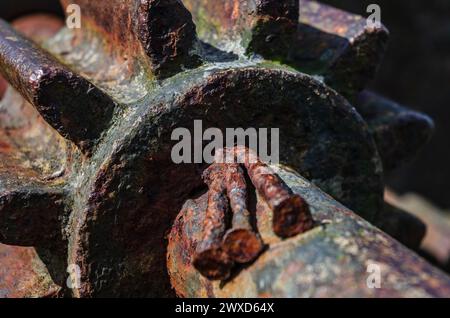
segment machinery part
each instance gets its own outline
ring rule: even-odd
[[[63,16],[62,10],[58,0],[42,0],[38,1],[32,0],[21,0],[15,2],[13,6],[11,3],[4,2],[0,3],[0,18],[8,21],[12,21],[26,15],[38,13],[45,13],[61,17]]]
[[[299,15],[299,4],[298,0],[272,1],[250,0],[251,1],[228,0],[218,2],[206,1],[187,0],[183,2],[193,15],[195,23],[199,28],[199,34],[201,39],[225,51],[232,51],[237,54],[259,54],[268,59],[277,59],[285,56],[294,37]]]
[[[370,126],[378,145],[385,169],[392,170],[408,159],[413,158],[428,141],[433,132],[433,124],[430,118],[422,114],[404,109],[379,96],[374,102],[374,95],[367,92],[360,93],[374,76],[386,50],[389,33],[383,25],[368,26],[365,18],[310,0],[300,0],[300,18],[294,16],[289,10],[285,11],[292,24],[295,19],[300,20],[295,35],[284,33],[289,50],[278,43],[266,42],[262,47],[281,49],[284,55],[276,59],[301,71],[319,78],[352,101],[359,112],[370,125],[379,125],[376,127]],[[222,4],[193,1],[185,1],[192,11],[194,20],[199,27],[200,38],[226,50],[232,49],[238,53],[242,51],[247,33],[254,34],[258,32],[258,28],[244,31],[232,21],[242,20],[250,15],[244,10],[239,10],[243,2],[231,0],[222,5],[226,10],[218,10]],[[264,29],[266,37],[281,38],[275,30]],[[261,54],[264,58],[273,59],[273,55],[260,51],[256,52],[247,50],[247,54]],[[405,132],[416,133],[418,138],[400,138]],[[388,113],[395,110],[396,115],[387,119]],[[384,136],[380,126],[383,120]],[[230,33],[242,36],[229,36]],[[401,130],[400,126],[408,126]],[[246,23],[252,25],[257,23]],[[404,144],[410,142],[415,144]]]
[[[379,74],[370,87],[377,92],[382,92],[394,100],[414,109],[428,114],[435,122],[437,128],[431,141],[414,161],[390,174],[386,181],[392,189],[401,194],[416,193],[421,195],[440,209],[446,211],[450,210],[450,197],[448,192],[450,176],[450,171],[447,167],[450,160],[450,147],[446,147],[450,133],[450,126],[447,121],[450,117],[449,96],[447,92],[447,85],[450,81],[450,74],[447,62],[450,55],[450,33],[448,25],[448,17],[450,13],[450,2],[437,0],[416,2],[410,1],[401,1],[382,0],[371,3],[377,3],[382,9],[382,18],[392,29],[389,49]],[[366,15],[366,2],[347,0],[320,0],[344,10]]]
[[[195,52],[197,44],[195,29],[190,13],[185,9],[181,1],[177,0],[156,1],[112,0],[106,5],[94,3],[88,0],[63,0],[62,3],[64,8],[71,4],[78,4],[82,9],[85,26],[75,31],[75,39],[87,46],[92,45],[100,36],[106,40],[105,46],[100,48],[107,54],[111,54],[117,63],[128,62],[132,72],[139,68],[138,64],[144,64],[149,72],[148,76],[152,75],[158,78],[164,78],[172,76],[186,68],[190,68],[198,66],[201,60]]]
[[[11,4],[4,1],[0,3],[0,18],[12,22],[15,28],[23,32],[29,37],[33,38],[36,42],[41,42],[49,37],[54,35],[62,26],[62,22],[57,18],[63,16],[62,10],[58,0],[42,0],[38,1],[30,0],[22,0],[14,2],[16,4],[12,6]],[[3,96],[7,87],[6,81],[0,76],[0,101]]]
[[[55,35],[64,25],[62,21],[59,17],[48,14],[39,13],[35,14],[32,14],[20,17],[11,22],[15,29],[19,31],[27,37],[32,39],[36,42],[41,44],[49,38]],[[5,94],[7,87],[7,83],[5,79],[0,76],[0,101]]]
[[[434,123],[429,117],[421,113],[413,111],[401,106],[394,102],[369,91],[363,91],[358,97],[355,105],[361,115],[365,118],[374,137],[379,151],[382,158],[385,171],[391,171],[397,168],[401,165],[411,160],[430,140],[434,131]]]
[[[228,199],[226,195],[226,186],[224,180],[224,176],[226,173],[226,168],[225,164],[217,164],[212,165],[205,171],[204,176],[205,183],[209,185],[208,198],[208,204],[202,230],[203,234],[203,238],[197,248],[193,262],[196,269],[204,276],[211,280],[225,280],[231,275],[231,269],[234,264],[229,254],[222,248],[222,242],[226,229],[226,219],[229,210],[228,205]]]
[[[239,164],[230,164],[227,170],[226,178],[227,194],[232,212],[232,218],[231,227],[227,232],[223,240],[223,246],[228,255],[236,262],[242,264],[250,263],[256,259],[262,251],[264,247],[262,242],[259,236],[253,228],[251,220],[252,217],[248,209],[248,197],[247,184],[244,172],[242,168]]]
[[[198,40],[189,11],[177,0],[79,1],[87,23],[79,30],[64,29],[41,48],[20,37],[7,26],[0,31],[0,69],[27,101],[11,89],[0,105],[1,160],[0,165],[0,242],[16,245],[34,246],[46,265],[50,276],[65,294],[75,297],[116,297],[173,296],[166,266],[166,235],[184,203],[203,187],[201,175],[205,168],[202,164],[175,164],[170,158],[175,142],[171,137],[175,128],[184,127],[194,136],[194,121],[201,119],[204,129],[212,127],[224,131],[229,127],[255,128],[280,127],[280,162],[291,167],[332,196],[368,220],[374,220],[383,203],[383,190],[381,158],[366,123],[346,99],[314,77],[272,61],[235,55]],[[248,3],[265,3],[254,13],[259,25],[255,32],[266,35],[273,26],[290,29],[294,35],[298,25],[295,12],[290,9],[293,1],[248,1]],[[43,61],[61,76],[57,92],[31,86],[26,75],[45,70]],[[68,117],[50,116],[54,111],[71,110],[77,101],[85,102],[103,115],[98,118],[78,109]],[[80,287],[64,291],[67,266],[79,266]],[[11,51],[16,51],[26,64],[20,65],[12,58]],[[40,213],[33,213],[33,223],[27,222],[29,215],[38,205]],[[60,93],[73,99],[61,104]],[[72,90],[73,83],[79,84],[86,89]],[[406,258],[417,261],[410,253],[403,250]],[[235,13],[241,13],[248,9],[237,6]],[[22,228],[11,232],[12,223]],[[196,228],[196,235],[201,235],[202,229]],[[28,50],[26,56],[19,48]]]
[[[0,276],[0,298],[50,298],[59,296],[60,288],[52,280],[45,265],[40,259],[34,249],[21,247],[8,246],[0,244],[0,261],[1,265]]]
[[[379,212],[374,222],[375,225],[383,231],[395,238],[407,247],[417,252],[419,252],[423,240],[427,231],[427,227],[423,221],[411,214],[394,207],[386,203],[383,208]]]
[[[383,58],[387,45],[389,32],[383,25],[367,26],[367,18],[356,15],[310,0],[301,0],[300,24],[297,43],[303,45],[292,48],[292,59],[298,61],[298,67],[306,72],[321,75],[326,83],[348,98],[352,100],[357,93],[366,87],[369,82],[374,76]]]
[[[265,244],[269,245],[268,250],[251,266],[243,269],[230,280],[224,283],[212,282],[202,277],[191,265],[191,259],[200,238],[198,226],[205,217],[206,195],[200,195],[195,199],[187,201],[179,215],[169,236],[168,267],[172,283],[179,297],[257,298],[262,297],[400,297],[448,297],[450,290],[450,277],[433,267],[400,244],[335,201],[299,175],[284,167],[272,167],[294,191],[310,202],[312,214],[319,225],[311,231],[288,240],[280,240],[270,227],[272,212],[262,197],[258,197],[257,209],[256,213],[259,231]],[[368,270],[370,265],[379,267],[381,278],[381,288],[371,288],[368,284],[370,277]]]
[[[289,238],[305,232],[312,228],[314,222],[311,217],[308,205],[301,197],[292,193],[292,192],[267,165],[260,161],[256,154],[253,150],[242,147],[236,147],[234,151],[239,159],[245,166],[250,179],[256,190],[266,201],[273,212],[273,228],[275,233],[282,238]]]
[[[201,39],[226,51],[232,50],[236,54],[257,54],[266,59],[278,61],[291,66],[301,71],[321,77],[329,85],[345,96],[350,98],[365,87],[374,74],[383,57],[387,45],[388,31],[384,26],[368,27],[365,18],[339,10],[316,1],[304,0],[298,1],[293,0],[276,2],[270,1],[250,1],[230,0],[218,2],[190,0],[184,1],[192,13]]]
[[[4,76],[29,102],[33,104],[47,122],[63,136],[72,141],[84,151],[88,153],[94,145],[96,141],[109,124],[114,112],[115,104],[110,98],[88,81],[74,73],[45,52],[30,41],[24,38],[5,22],[0,20],[0,67]]]
[[[254,231],[250,222],[250,213],[247,209],[247,186],[243,171],[240,167],[238,162],[242,163],[245,167],[250,180],[256,190],[265,200],[273,213],[272,222],[274,231],[279,237],[288,238],[304,233],[312,229],[314,225],[307,202],[300,196],[295,195],[267,165],[261,162],[253,150],[243,147],[220,149],[216,154],[216,161],[204,172],[204,179],[208,186],[208,201],[202,231],[204,236],[197,246],[193,261],[193,265],[202,275],[211,280],[225,280],[229,278],[234,261],[245,264],[255,260],[262,251],[263,245],[259,237]],[[233,211],[232,220],[232,228],[225,234],[230,209]]]

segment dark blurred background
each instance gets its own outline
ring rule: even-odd
[[[391,188],[400,193],[411,192],[418,193],[444,210],[450,208],[450,52],[450,0],[380,0],[376,1],[354,0],[323,0],[322,2],[365,16],[369,15],[366,11],[368,4],[375,3],[381,6],[382,21],[391,32],[390,45],[377,77],[372,86],[374,90],[402,104],[424,112],[431,116],[436,124],[436,132],[431,142],[414,162],[390,176],[388,182]]]

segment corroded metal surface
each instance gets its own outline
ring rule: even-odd
[[[259,195],[264,198],[268,205],[273,210],[273,230],[279,237],[286,238],[292,237],[310,230],[313,226],[314,222],[311,216],[308,205],[302,197],[292,193],[291,189],[265,164],[258,159],[255,154],[249,154],[249,150],[241,148],[237,150],[239,157],[248,157],[243,161],[250,179]]]
[[[258,199],[257,214],[258,226],[264,242],[270,246],[251,267],[238,269],[233,278],[225,282],[212,282],[200,276],[191,265],[193,252],[199,240],[199,226],[205,215],[205,194],[186,202],[176,221],[169,238],[168,265],[172,283],[178,295],[184,297],[448,297],[450,290],[450,278],[368,223],[341,205],[297,174],[288,169],[280,168],[276,170],[286,183],[297,193],[304,197],[310,205],[314,218],[321,224],[316,229],[288,240],[281,240],[271,231],[270,222],[272,213],[262,198]],[[369,276],[367,270],[369,264],[380,265],[382,289],[370,289],[367,284]]]
[[[195,29],[191,16],[180,0],[147,0],[143,1],[131,0],[113,0],[106,3],[102,1],[73,0],[62,0],[63,7],[73,4],[79,5],[83,14],[83,27],[74,33],[74,41],[82,42],[86,45],[96,42],[99,37],[107,43],[101,44],[103,50],[107,55],[112,56],[117,63],[125,63],[130,60],[130,68],[135,69],[135,63],[143,63],[145,68],[149,68],[150,73],[159,78],[165,78],[173,75],[187,68],[198,66],[200,61],[199,57],[195,52],[197,44]]]
[[[1,204],[0,223],[2,235],[1,242],[16,245],[34,246],[37,248],[25,248],[0,245],[0,286],[1,297],[50,297],[62,295],[62,289],[59,285],[64,284],[64,275],[55,274],[55,269],[60,272],[64,270],[63,262],[51,256],[53,250],[57,250],[62,241],[57,232],[61,224],[57,221],[64,204],[58,200],[62,197],[64,182],[60,177],[68,160],[71,146],[46,123],[34,107],[27,102],[10,87],[0,104],[0,200]],[[55,33],[62,23],[59,19],[41,15],[31,15],[15,20],[13,26],[39,43]],[[42,263],[41,258],[49,260],[47,264]]]
[[[249,199],[247,193],[254,189],[266,202],[273,213],[272,221],[274,233],[282,238],[290,238],[309,231],[315,226],[307,203],[301,196],[294,194],[288,186],[265,164],[258,157],[254,151],[245,147],[233,147],[218,150],[215,155],[215,161],[204,173],[204,180],[208,187],[208,201],[204,220],[202,226],[203,237],[197,246],[193,261],[193,265],[202,275],[211,280],[225,280],[229,278],[234,262],[241,264],[247,264],[255,261],[264,248],[256,228],[252,223],[249,207]],[[252,186],[248,185],[245,179],[244,171],[242,167],[244,167]],[[231,215],[231,228],[228,224]]]
[[[288,49],[292,38],[295,33],[299,14],[299,2],[295,0],[276,1],[272,0],[251,0],[247,1],[235,0],[216,1],[198,0],[185,0],[184,2],[193,15],[201,39],[226,51],[232,51],[238,54],[261,54],[268,58],[274,58],[279,55],[284,56]]]
[[[214,280],[223,280],[228,278],[230,274],[233,261],[228,253],[222,248],[222,239],[225,234],[226,228],[226,218],[229,212],[228,201],[224,179],[226,172],[226,165],[217,163],[210,166],[204,173],[204,179],[209,188],[208,193],[208,201],[205,218],[202,226],[203,237],[196,250],[196,253],[194,257],[193,264],[200,273],[209,279]]]
[[[114,109],[114,102],[87,80],[72,72],[43,50],[16,32],[8,23],[0,20],[0,70],[4,77],[40,112],[44,119],[62,135],[72,141],[85,151],[89,151],[111,120]]]
[[[274,60],[291,66],[298,70],[321,77],[329,85],[348,97],[353,97],[355,93],[361,91],[374,76],[386,48],[388,37],[388,30],[382,25],[369,27],[364,17],[348,13],[320,3],[316,1],[305,0],[297,1],[242,1],[238,0],[218,1],[209,1],[187,0],[186,5],[191,11],[201,39],[226,51],[232,51],[237,54],[259,55],[266,59]]]
[[[63,284],[65,280],[65,261],[63,253],[65,244],[61,229],[64,222],[63,217],[67,204],[66,189],[67,181],[64,174],[70,170],[71,162],[71,154],[75,148],[69,144],[50,127],[44,121],[37,111],[14,91],[10,89],[0,104],[0,216],[0,239],[2,243],[24,246],[33,246],[37,249],[39,256],[48,261],[46,264],[56,284]],[[30,266],[22,263],[23,259],[18,259],[10,262],[16,262],[17,266]],[[16,275],[13,279],[22,280],[21,275]],[[6,263],[3,259],[2,266]]]
[[[365,126],[351,107],[333,92],[307,76],[279,70],[264,69],[256,67],[241,67],[231,64],[225,69],[201,69],[194,73],[173,79],[160,91],[151,96],[114,127],[105,138],[105,142],[85,168],[89,171],[77,186],[74,209],[70,217],[69,227],[75,231],[70,238],[72,248],[69,252],[69,263],[82,264],[82,289],[74,291],[80,296],[124,295],[132,296],[144,294],[156,296],[168,295],[170,291],[165,266],[164,234],[174,219],[184,201],[201,183],[197,169],[194,165],[174,165],[170,158],[170,150],[174,143],[170,138],[173,127],[185,127],[194,132],[193,119],[203,118],[204,128],[215,127],[222,129],[236,125],[240,127],[296,127],[294,123],[305,117],[310,119],[302,133],[282,130],[281,160],[297,165],[300,170],[308,173],[325,186],[329,182],[359,182],[359,177],[369,171],[373,177],[361,178],[361,187],[350,195],[351,189],[342,196],[357,204],[366,203],[368,217],[378,199],[377,192],[372,189],[365,191],[364,187],[379,187],[378,183],[369,184],[367,180],[377,180],[377,168],[373,159],[376,152]],[[348,137],[332,141],[315,142],[316,138],[333,138],[338,135],[319,133],[329,129],[336,130],[334,120],[348,123],[343,130]],[[359,170],[357,180],[350,175],[343,178],[338,175],[346,172],[335,158],[329,158],[327,148],[348,158],[339,162]],[[359,164],[351,163],[355,145],[362,150]],[[279,117],[269,118],[262,115],[273,109],[279,109]],[[308,164],[308,155],[314,161],[321,161],[322,167]],[[101,285],[94,277],[106,275]],[[296,161],[298,152],[303,153],[304,160]],[[166,93],[174,88],[178,90],[175,96]],[[324,93],[318,95],[312,94],[313,88]],[[104,274],[105,267],[111,269]],[[375,204],[368,204],[370,198]],[[160,176],[169,176],[162,180]]]
[[[70,183],[68,200],[74,202],[63,218],[69,243],[68,264],[81,264],[82,288],[74,291],[75,296],[135,295],[170,295],[170,288],[165,271],[164,233],[169,227],[185,199],[201,182],[195,165],[171,165],[170,150],[174,142],[170,140],[172,127],[184,126],[193,131],[193,119],[204,118],[204,127],[227,127],[235,125],[242,127],[297,127],[292,123],[304,118],[310,118],[302,132],[282,130],[282,160],[293,164],[323,185],[357,181],[368,171],[373,171],[370,178],[361,178],[361,186],[356,192],[346,192],[341,197],[364,203],[371,197],[379,200],[373,189],[363,191],[364,187],[371,186],[366,180],[377,180],[377,166],[373,166],[376,152],[365,126],[349,104],[335,93],[308,76],[274,69],[265,69],[257,67],[242,67],[231,64],[225,69],[201,69],[186,77],[174,78],[159,92],[155,92],[144,101],[136,106],[109,131],[100,147],[90,159],[85,159],[67,170],[65,177],[74,180]],[[328,130],[336,131],[335,121],[349,124],[342,127],[343,138],[328,142],[322,139],[340,135],[320,134]],[[352,165],[356,180],[350,175],[340,177],[345,171],[342,165]],[[280,114],[275,118],[265,118],[262,114],[277,108]],[[355,151],[360,152],[359,164],[351,160]],[[342,161],[329,157],[332,148]],[[165,93],[176,88],[179,93],[175,96]],[[169,176],[170,183],[160,179],[160,175]],[[303,160],[298,162],[296,153],[303,153]],[[322,162],[321,167],[314,165],[316,161]],[[312,161],[308,163],[308,155]]]
[[[369,91],[363,91],[358,97],[355,106],[359,112],[368,123],[369,127],[374,138],[383,161],[383,166],[386,171],[390,171],[411,160],[430,140],[434,131],[434,123],[429,117],[421,113],[413,111],[394,102]]]
[[[343,11],[320,3],[316,1],[301,0],[300,24],[298,33],[298,38],[291,52],[293,61],[301,71],[322,76],[325,82],[345,96],[351,98],[358,92],[362,90],[374,76],[386,50],[389,33],[383,25],[368,26],[366,18]]]
[[[422,220],[411,214],[400,209],[394,207],[386,203],[382,209],[379,212],[374,222],[375,225],[383,231],[391,236],[403,244],[407,247],[416,251],[419,251],[422,242],[425,237],[427,230],[430,231]]]
[[[228,127],[257,128],[280,127],[280,160],[366,219],[374,221],[383,205],[382,165],[377,146],[365,121],[346,99],[315,77],[300,72],[290,66],[280,64],[290,52],[283,43],[298,31],[298,4],[294,1],[232,1],[215,4],[223,30],[217,33],[224,40],[230,40],[230,34],[247,36],[244,53],[259,53],[263,58],[227,52],[218,44],[198,41],[190,14],[179,0],[79,1],[86,18],[86,27],[76,30],[65,29],[41,47],[18,35],[3,21],[0,33],[0,68],[17,91],[10,88],[0,107],[0,242],[34,247],[47,268],[54,283],[64,288],[67,265],[78,265],[80,270],[80,287],[62,292],[73,297],[113,297],[174,296],[166,265],[166,237],[184,202],[205,189],[201,176],[206,167],[202,164],[175,164],[171,158],[171,151],[176,143],[171,137],[175,128],[184,127],[194,136],[194,121],[202,119],[203,129],[214,127],[224,132]],[[300,275],[306,269],[311,272],[322,254],[334,256],[341,250],[348,265],[338,282],[331,278],[328,284],[354,283],[364,257],[382,253],[380,257],[397,272],[402,270],[425,271],[414,290],[422,294],[422,286],[429,286],[429,295],[440,295],[446,284],[426,275],[441,275],[413,255],[335,202],[308,184],[305,196],[322,226],[291,240],[281,242],[271,231],[272,221],[264,217],[258,226],[266,244],[281,247],[265,254],[247,269],[252,272],[262,262],[271,268],[271,259],[290,260],[296,241],[308,237],[315,238],[314,250],[323,248],[323,254],[306,253],[303,265],[294,265],[287,276]],[[362,241],[356,244],[364,253],[351,264],[352,247],[347,231]],[[195,279],[185,286],[172,279],[179,295],[190,295],[183,290],[198,287],[198,292],[205,292]],[[186,251],[194,245],[188,241],[204,235],[197,223],[191,236],[171,247],[187,244]],[[184,279],[183,269],[191,270],[190,259],[177,260],[180,279]],[[190,1],[185,1],[197,20],[198,9],[212,4],[200,0],[196,10]],[[276,280],[269,270],[263,279],[263,287]],[[407,264],[396,262],[388,247],[407,260]],[[370,296],[363,289],[355,287],[351,295]],[[316,233],[331,232],[333,245]],[[357,235],[366,230],[375,237],[372,241]],[[353,70],[344,84],[354,89]],[[175,231],[184,236],[183,225],[178,222]],[[247,291],[238,278],[235,290]],[[364,35],[359,43],[373,47]],[[206,11],[206,19],[216,19],[212,11]],[[235,17],[242,22],[235,28],[231,23]],[[209,295],[215,295],[214,285],[208,285]],[[359,38],[350,31],[340,36]],[[326,270],[335,270],[334,263],[328,263]],[[298,185],[286,178],[287,183],[297,189]],[[199,24],[200,39],[205,34]],[[345,245],[333,251],[335,244]],[[400,286],[398,294],[405,295]]]
[[[236,262],[242,264],[250,263],[256,259],[263,250],[263,244],[253,225],[253,219],[248,206],[249,199],[248,192],[248,186],[245,176],[244,171],[240,164],[235,163],[228,165],[226,177],[227,194],[232,212],[231,228],[227,232],[223,239],[223,243],[224,249],[231,258]]]
[[[19,31],[27,37],[32,39],[37,43],[41,44],[53,36],[63,27],[63,23],[61,19],[53,15],[40,13],[38,14],[31,14],[15,19],[12,23],[15,29]],[[0,75],[0,101],[6,91],[7,87],[7,83],[5,79]],[[5,15],[0,15],[1,19]]]
[[[4,245],[0,244],[0,298],[32,298],[57,297],[60,292],[60,287],[54,284],[45,266],[39,258],[33,248],[23,248]]]

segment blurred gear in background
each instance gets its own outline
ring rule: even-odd
[[[450,159],[449,137],[450,133],[450,91],[448,87],[450,80],[450,1],[435,0],[423,1],[401,1],[379,0],[375,2],[381,7],[382,22],[390,31],[390,42],[384,60],[372,85],[372,89],[413,109],[425,112],[435,121],[436,129],[432,139],[414,161],[391,173],[386,183],[396,192],[403,195],[398,196],[388,190],[387,201],[416,215],[427,224],[428,230],[423,246],[423,256],[450,272],[449,254],[450,248],[450,170],[448,166]],[[375,1],[369,0],[322,0],[321,2],[365,16],[370,14],[366,12],[367,6]]]
[[[450,149],[448,140],[450,133],[450,91],[448,87],[450,79],[450,1],[435,0],[423,1],[401,1],[379,0],[375,2],[381,6],[382,21],[390,31],[390,42],[384,61],[372,86],[378,92],[414,109],[425,112],[432,117],[436,125],[436,131],[431,141],[420,154],[414,162],[392,174],[388,182],[394,190],[401,193],[412,192],[418,193],[443,209],[450,211],[450,170],[448,166],[450,159]],[[323,0],[323,2],[345,10],[367,16],[366,7],[375,1],[369,0]]]

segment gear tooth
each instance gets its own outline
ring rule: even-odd
[[[236,53],[241,53],[243,49],[247,55],[259,54],[266,58],[274,58],[287,55],[289,47],[297,28],[299,16],[299,1],[293,0],[254,0],[250,1],[230,0],[219,1],[197,0],[185,0],[184,3],[191,12],[197,25],[201,26],[198,31],[201,39],[224,50],[232,49]]]
[[[330,86],[349,99],[353,99],[357,93],[363,90],[374,76],[384,56],[389,36],[388,30],[381,24],[369,28],[365,17],[343,11],[316,1],[302,0],[300,11],[300,21],[296,39],[292,43],[287,64],[305,72],[323,77],[326,84]]]
[[[96,141],[108,126],[114,112],[115,104],[109,97],[84,78],[76,74],[60,63],[56,59],[32,42],[23,37],[4,21],[0,19],[0,71],[14,88],[18,90],[26,100],[30,102],[39,112],[45,120],[63,136],[73,142],[85,153],[89,153]]]
[[[4,188],[0,187],[0,237],[1,243],[6,244],[20,246],[44,246],[49,243],[58,238],[61,231],[61,217],[64,211],[65,193],[59,188],[52,188],[42,184],[32,183],[28,183]],[[5,176],[0,176],[1,180],[5,179]]]
[[[66,186],[66,173],[74,146],[67,142],[53,129],[44,122],[37,111],[20,96],[15,90],[11,89],[0,104],[0,242],[20,246],[38,246],[44,248],[48,245],[52,245],[62,241],[61,220],[64,212],[67,193]]]
[[[394,102],[370,91],[365,91],[358,95],[355,107],[368,124],[377,145],[383,163],[384,169],[388,172],[393,170],[402,164],[409,161],[417,155],[430,140],[434,132],[435,128],[433,120],[425,114],[410,110],[406,107],[401,106]]]
[[[180,72],[187,68],[193,68],[199,66],[201,61],[198,51],[198,42],[196,32],[196,28],[191,15],[180,0],[99,0],[95,1],[89,0],[61,0],[63,7],[73,4],[79,4],[85,26],[75,31],[80,39],[88,40],[92,37],[98,37],[99,31],[103,39],[107,39],[107,53],[117,56],[126,55],[140,63],[143,59],[156,79],[164,79]]]

